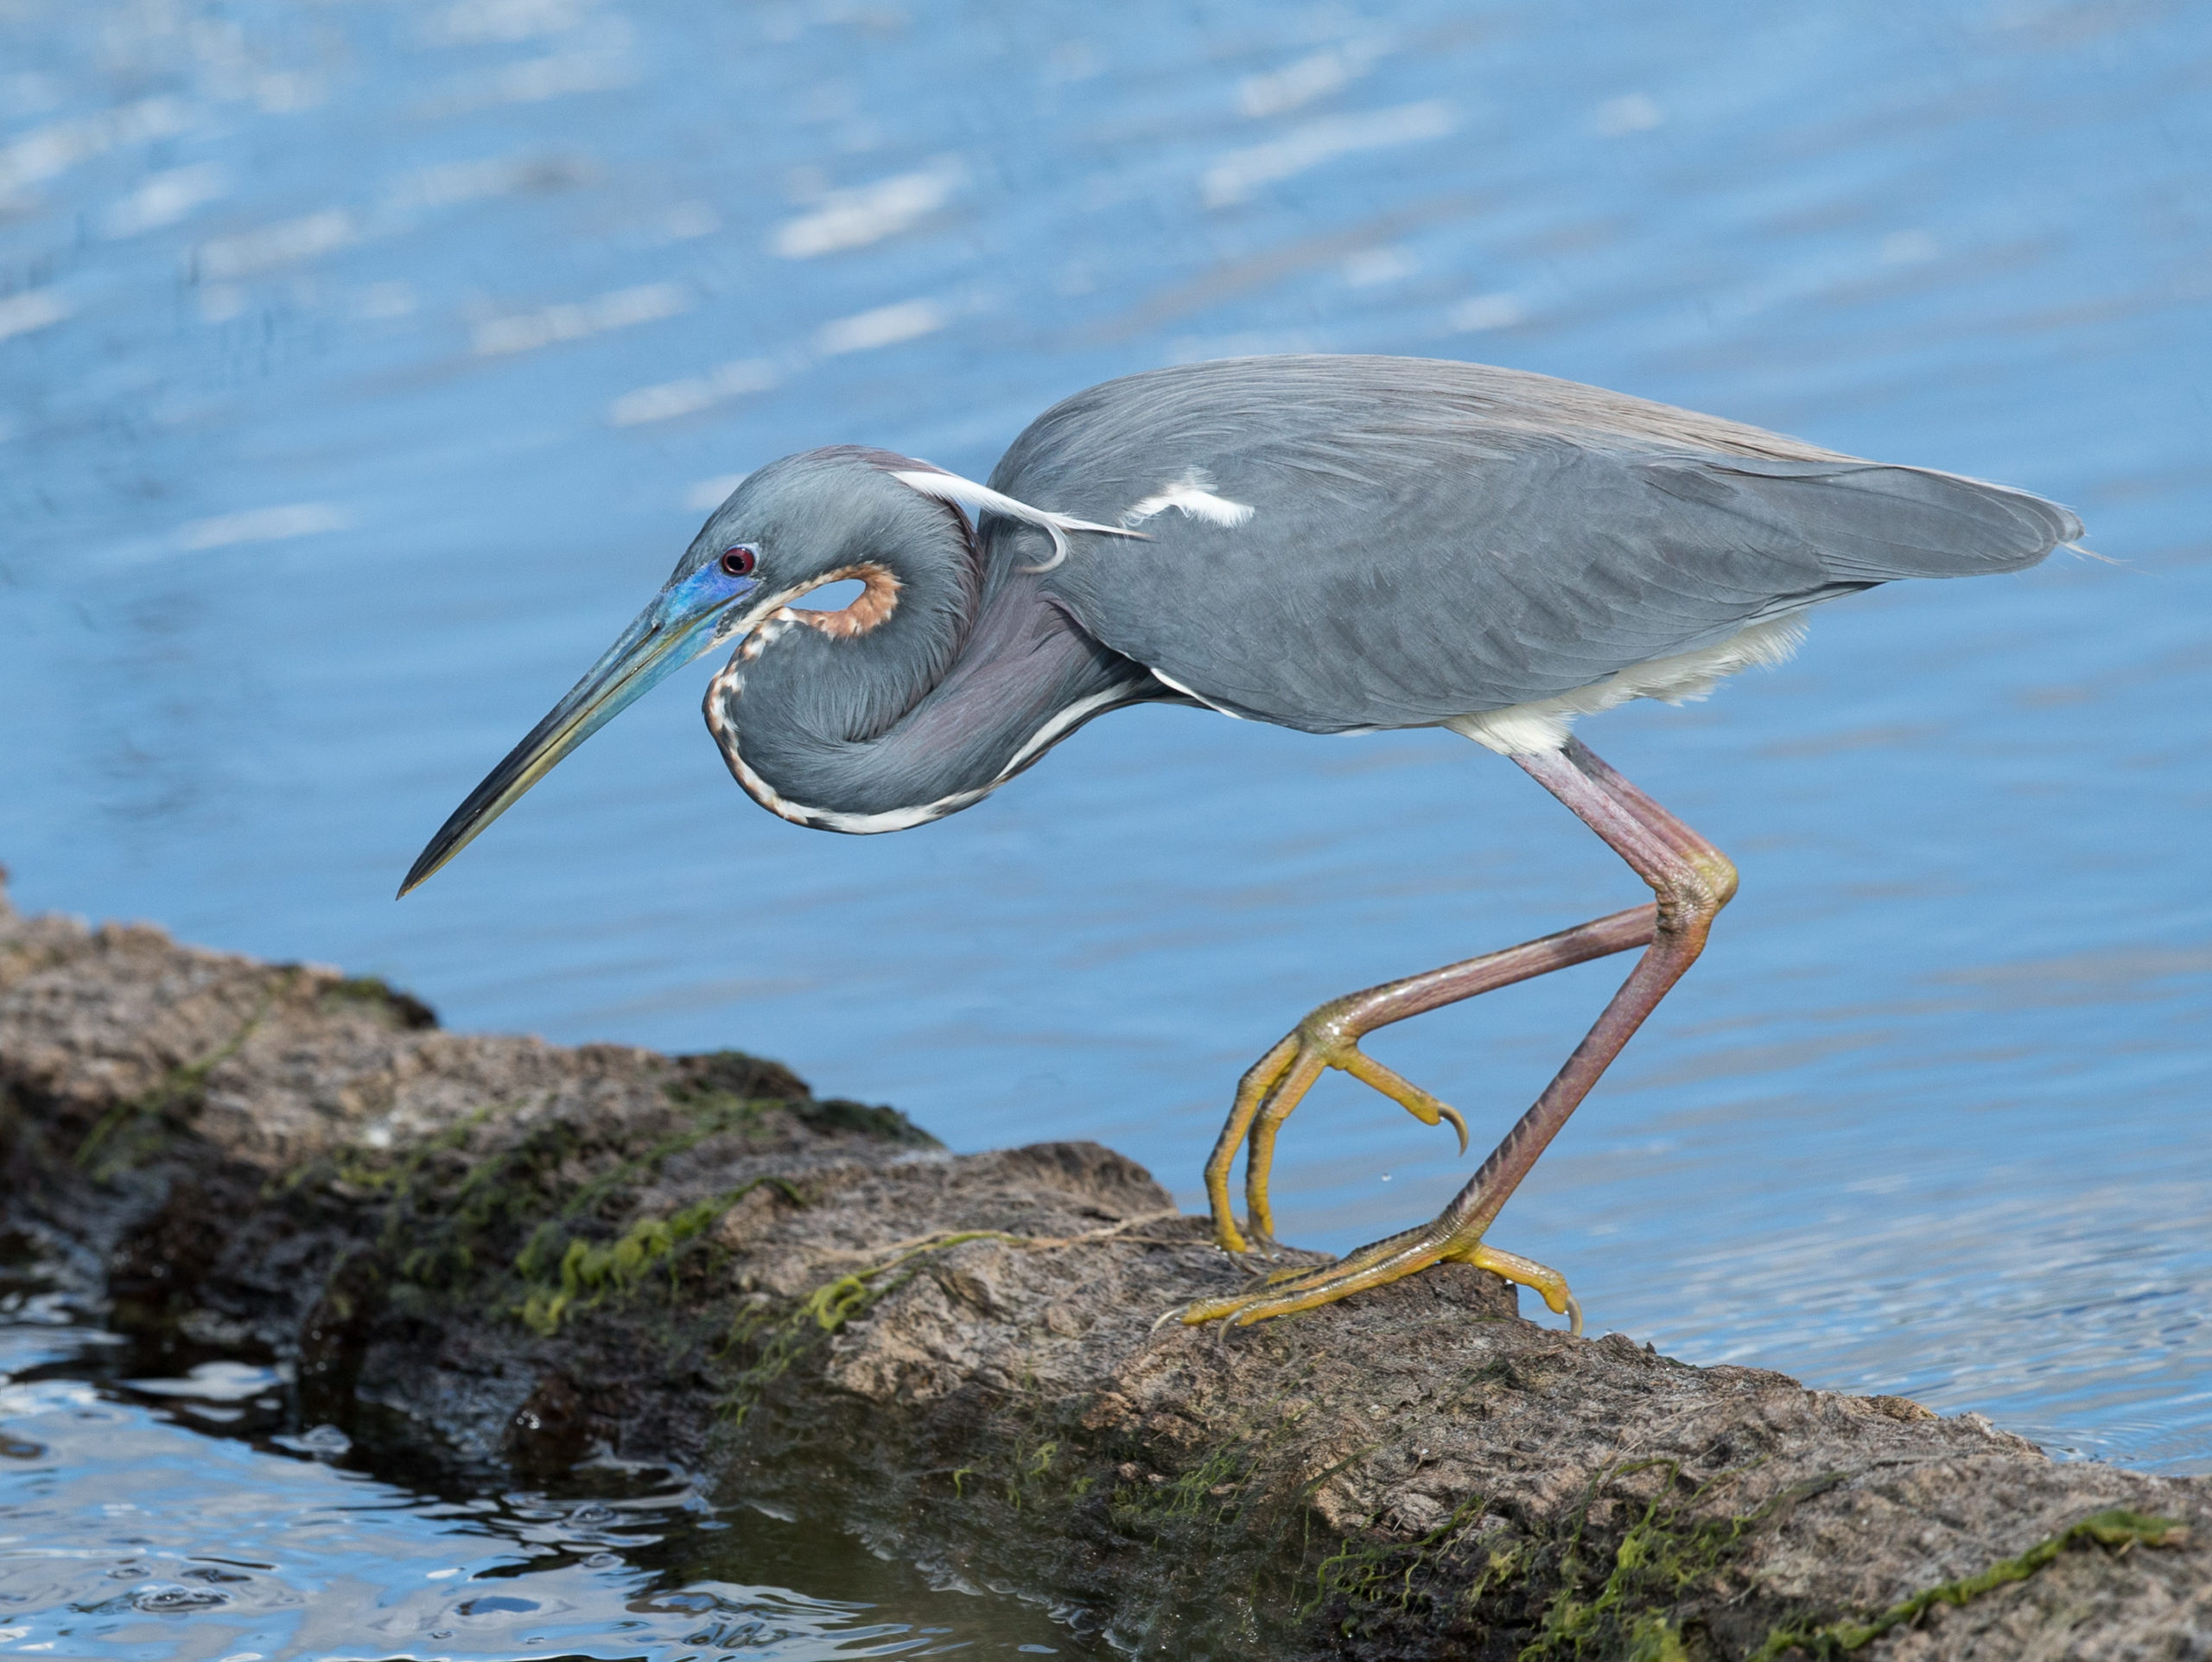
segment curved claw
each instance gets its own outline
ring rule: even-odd
[[[1432,1126],[1448,1122],[1457,1133],[1460,1156],[1469,1147],[1469,1129],[1464,1118],[1450,1105],[1358,1048],[1358,1029],[1342,1028],[1343,1011],[1336,1006],[1323,1006],[1271,1049],[1243,1076],[1233,1109],[1205,1169],[1217,1241],[1227,1250],[1241,1251],[1249,1238],[1272,1242],[1272,1213],[1268,1191],[1275,1138],[1283,1124],[1325,1070],[1335,1067],[1394,1101],[1422,1123]],[[1241,1232],[1229,1212],[1226,1181],[1238,1138],[1247,1141],[1247,1226]]]
[[[1459,1134],[1460,1156],[1465,1156],[1468,1144],[1468,1129],[1463,1117],[1447,1104],[1358,1049],[1356,1040],[1321,1053],[1327,1065],[1337,1067],[1396,1103],[1425,1124],[1434,1125],[1448,1120]]]
[[[1470,1132],[1465,1119],[1454,1109],[1440,1102],[1436,1105],[1440,1117],[1450,1123],[1457,1132],[1459,1142],[1458,1154],[1461,1157],[1465,1156],[1469,1145]]]

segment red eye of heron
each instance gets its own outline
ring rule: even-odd
[[[728,548],[721,557],[720,565],[725,573],[734,577],[747,576],[753,571],[756,563],[756,553],[753,549],[741,545]]]

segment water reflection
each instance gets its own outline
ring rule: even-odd
[[[507,1489],[493,1467],[422,1466],[422,1438],[392,1459],[327,1425],[288,1435],[288,1378],[282,1370],[219,1357],[190,1364],[171,1378],[124,1377],[151,1352],[76,1321],[70,1300],[22,1264],[0,1279],[0,1641],[9,1653],[94,1654],[142,1662],[208,1659],[571,1656],[613,1659],[741,1658],[809,1662],[868,1656],[1092,1654],[1091,1646],[1021,1604],[931,1586],[849,1541],[711,1502],[678,1474],[610,1463],[583,1467],[552,1491]],[[835,1589],[836,1597],[812,1596],[791,1588]]]
[[[1236,1073],[1320,997],[1630,903],[1626,877],[1518,776],[1435,733],[1327,742],[1169,710],[1103,722],[989,804],[922,833],[857,841],[797,832],[742,802],[679,693],[634,710],[406,907],[387,897],[423,837],[655,588],[707,506],[760,460],[821,442],[878,442],[977,476],[1032,413],[1087,382],[1176,358],[1297,347],[1469,355],[1607,383],[1874,453],[2026,483],[2081,506],[2112,566],[2067,557],[2020,580],[1886,590],[1832,609],[1797,664],[1691,710],[1624,711],[1592,726],[1600,749],[1738,857],[1746,882],[1708,957],[1507,1212],[1500,1240],[1570,1270],[1594,1320],[1695,1359],[1732,1358],[1992,1412],[2065,1449],[2183,1470],[2212,1461],[2205,1345],[2212,1162],[2202,1132],[2212,913],[2201,848],[2212,705],[2204,415],[2212,21],[2187,10],[2057,3],[1707,8],[1692,17],[1622,6],[1010,7],[951,14],[892,5],[419,0],[389,7],[31,3],[0,24],[0,509],[2,854],[27,905],[158,918],[190,939],[391,974],[461,1025],[779,1054],[835,1092],[896,1101],[958,1146],[1090,1135],[1190,1188]],[[1278,1186],[1294,1235],[1345,1246],[1433,1208],[1465,1171],[1437,1140],[1334,1080],[1289,1128]],[[1392,1031],[1376,1050],[1495,1129],[1531,1096],[1605,990],[1586,970]]]

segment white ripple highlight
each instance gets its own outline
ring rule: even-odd
[[[32,130],[0,146],[0,197],[10,196],[23,188],[57,175],[80,162],[133,142],[175,136],[192,124],[192,110],[181,99],[161,95],[96,115],[66,119]]]
[[[1325,118],[1302,124],[1274,141],[1223,154],[1207,169],[1201,180],[1201,194],[1207,207],[1226,207],[1243,201],[1259,188],[1294,176],[1339,156],[1439,138],[1457,130],[1457,111],[1446,100],[1430,100],[1358,115]]]
[[[216,163],[202,163],[156,172],[108,211],[105,226],[107,236],[121,239],[178,222],[202,206],[227,194],[229,186],[224,169]]]
[[[486,320],[475,326],[473,347],[479,355],[499,355],[531,350],[676,315],[690,309],[691,296],[679,285],[664,283],[635,286],[582,302],[556,304],[530,312]]]
[[[28,291],[0,300],[0,340],[34,331],[62,321],[71,314],[72,307],[58,291],[51,288]]]
[[[212,239],[199,245],[195,257],[199,275],[207,281],[229,282],[312,258],[347,245],[360,239],[361,228],[349,210],[332,208],[231,237]]]
[[[863,187],[831,193],[813,211],[786,221],[773,232],[771,245],[778,256],[788,259],[809,258],[870,245],[902,232],[944,206],[963,180],[958,162],[945,157],[925,169],[890,177]]]
[[[773,388],[779,379],[775,365],[765,360],[751,359],[725,364],[702,375],[640,388],[612,401],[607,417],[613,425],[626,426],[674,418],[698,412],[731,398]]]
[[[816,334],[816,350],[825,357],[875,349],[923,336],[943,328],[950,319],[945,309],[936,301],[917,299],[879,308],[824,324]]]
[[[244,544],[277,541],[349,528],[353,521],[343,510],[327,503],[302,503],[245,510],[188,523],[177,534],[178,544],[186,550],[199,551]]]

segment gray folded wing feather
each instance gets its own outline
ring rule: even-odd
[[[1255,511],[1243,525],[1217,524],[1171,507],[1141,521],[1149,541],[1075,535],[1068,559],[1042,579],[1047,592],[1101,641],[1222,709],[1316,732],[1427,723],[1588,686],[1630,666],[1722,640],[1750,623],[1897,577],[1962,576],[2020,569],[2081,533],[2071,514],[2027,494],[1935,471],[1865,462],[1761,430],[1567,382],[1484,366],[1405,359],[1281,357],[1196,365],[1110,381],[1055,406],[1020,436],[991,476],[992,487],[1034,506],[1111,524],[1144,499],[1190,482]],[[1036,559],[1043,538],[987,515],[983,532],[996,559]]]

